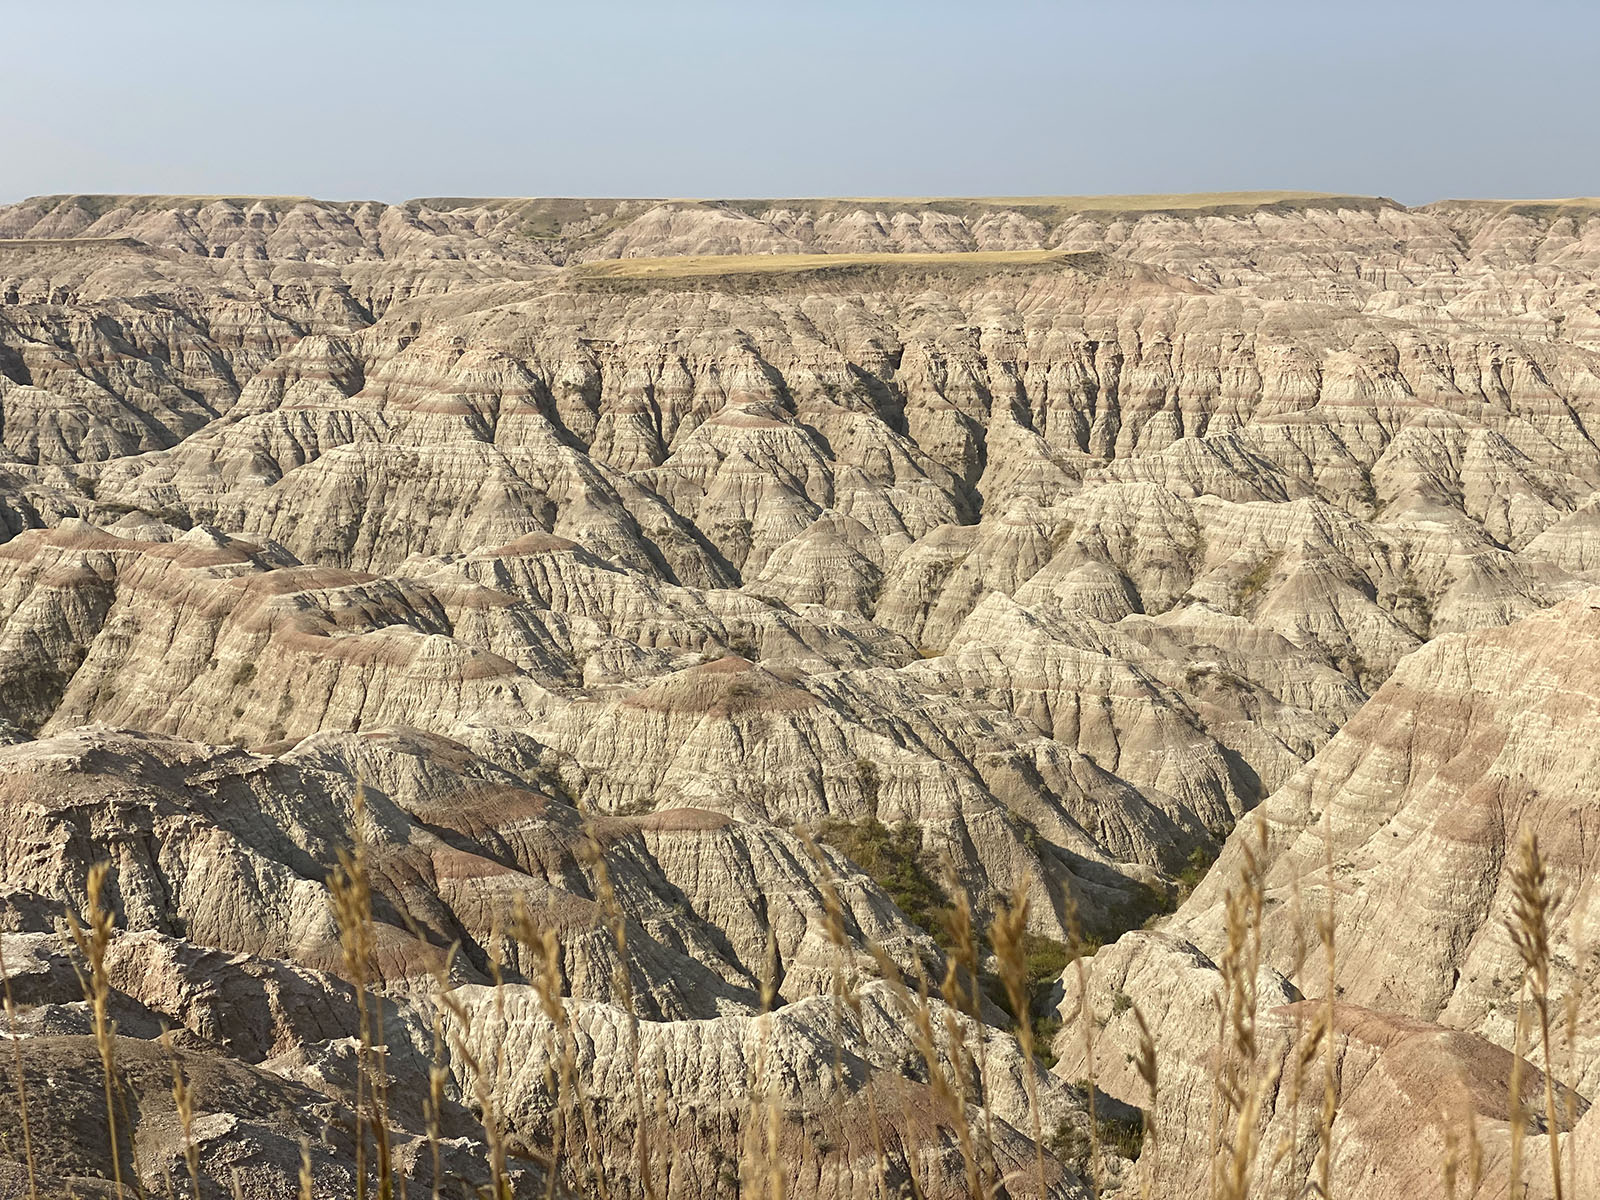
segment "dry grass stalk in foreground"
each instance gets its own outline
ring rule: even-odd
[[[11,1042],[15,1079],[15,1092],[18,1101],[28,1183],[28,1200],[39,1200],[36,1169],[20,1040],[16,1019],[16,1011],[11,984],[4,957],[3,935],[0,935],[0,985],[3,989],[3,1000],[7,1021],[7,1032]]]
[[[330,900],[339,929],[343,966],[356,992],[359,1009],[359,1039],[355,1110],[356,1200],[365,1200],[367,1185],[365,1165],[366,1141],[365,1119],[375,1143],[380,1200],[393,1200],[395,1181],[391,1160],[387,1113],[387,1073],[382,1025],[382,1005],[378,1002],[378,1037],[374,1038],[372,1003],[368,993],[368,976],[375,958],[376,937],[364,834],[365,801],[363,788],[357,785],[352,816],[352,849],[339,851],[338,865],[327,878]]]
[[[769,925],[761,997],[761,1012],[757,1021],[757,1044],[740,1165],[740,1194],[756,1200],[785,1200],[785,1174],[780,1153],[781,1115],[767,1070],[772,1013],[777,997],[778,952],[774,930]]]
[[[1014,892],[1008,905],[1002,907],[991,927],[991,940],[999,963],[1001,980],[1017,1023],[1017,1035],[1023,1051],[1023,1071],[1025,1088],[1029,1105],[1030,1133],[1034,1144],[1035,1162],[1041,1200],[1049,1195],[1043,1152],[1043,1138],[1037,1084],[1033,1071],[1035,1040],[1030,1008],[1031,1001],[1024,945],[1029,905],[1025,891],[1019,886]]]
[[[1445,1147],[1442,1173],[1447,1200],[1456,1200],[1456,1188],[1461,1168],[1464,1162],[1467,1174],[1466,1198],[1476,1196],[1482,1178],[1482,1145],[1478,1138],[1475,1114],[1466,1082],[1463,1078],[1459,1084],[1460,1103],[1458,1113],[1447,1113],[1445,1119]]]
[[[1265,1080],[1258,1061],[1257,1018],[1261,936],[1265,892],[1260,863],[1265,847],[1265,825],[1258,822],[1256,844],[1242,840],[1243,857],[1236,886],[1228,888],[1225,898],[1226,947],[1221,958],[1222,991],[1218,999],[1218,1042],[1212,1094],[1210,1195],[1213,1200],[1244,1200],[1248,1192],[1259,1146],[1259,1124]],[[1232,1120],[1232,1138],[1224,1145],[1223,1132]]]
[[[547,1068],[555,1083],[556,1094],[550,1152],[546,1164],[547,1181],[546,1198],[554,1196],[567,1132],[567,1115],[572,1106],[571,1091],[573,1068],[566,1043],[567,1015],[561,997],[559,975],[559,948],[557,936],[553,930],[539,928],[528,909],[525,896],[519,892],[514,905],[513,931],[519,942],[527,948],[532,960],[531,981],[541,1008],[552,1026],[547,1049],[550,1062],[555,1064],[553,1071]]]
[[[949,1048],[951,1067],[949,1076],[939,1058],[933,1027],[933,1008],[929,984],[918,962],[918,999],[913,1017],[916,1027],[919,1047],[929,1071],[930,1080],[936,1080],[935,1091],[947,1108],[948,1118],[956,1129],[970,1197],[983,1197],[982,1170],[972,1127],[967,1118],[966,1109],[967,1094],[965,1069],[962,1060],[963,1045],[956,1038],[964,1037],[964,1030],[958,1022],[950,1019],[947,1008],[946,1033],[952,1038]]]
[[[86,886],[85,926],[69,909],[67,916],[72,939],[85,963],[84,969],[74,964],[82,990],[91,1007],[95,1040],[101,1061],[115,1192],[120,1199],[124,1194],[117,1118],[114,1025],[108,1014],[110,987],[105,961],[113,926],[113,913],[102,904],[102,893],[109,874],[110,863],[98,861],[88,871]]]
[[[454,944],[444,958],[429,962],[436,987],[433,998],[436,1009],[449,1014],[457,1029],[453,1053],[463,1064],[472,1083],[489,1158],[490,1190],[493,1200],[503,1200],[511,1194],[505,1175],[505,1156],[503,1135],[497,1114],[490,1074],[469,1043],[472,1025],[472,1013],[456,995],[452,971],[459,947]],[[491,957],[491,964],[497,984],[497,999],[499,974],[497,960]],[[497,1041],[495,1071],[498,1075],[498,1060],[502,1051]],[[429,1071],[444,1069],[437,1057]]]
[[[593,873],[600,906],[617,952],[617,964],[612,983],[614,996],[618,994],[627,1019],[635,1101],[635,1161],[646,1200],[657,1200],[657,1192],[652,1173],[648,1125],[646,1121],[644,1083],[641,1061],[639,1018],[634,1000],[629,965],[626,919],[617,900],[602,847],[592,828],[586,823],[584,840],[580,847],[580,859]]]
[[[299,1190],[298,1200],[314,1200],[313,1191],[313,1176],[309,1141],[302,1138],[300,1147]]]
[[[1526,1130],[1523,1096],[1524,1057],[1527,1047],[1528,1015],[1525,1002],[1527,988],[1525,979],[1519,996],[1513,1048],[1513,1057],[1509,1081],[1508,1114],[1510,1137],[1508,1196],[1515,1200],[1522,1173],[1522,1153]]]
[[[1513,909],[1506,925],[1523,965],[1523,996],[1532,997],[1533,1019],[1538,1021],[1543,1060],[1545,1112],[1553,1200],[1563,1200],[1565,1192],[1560,1158],[1558,1117],[1554,1088],[1549,993],[1551,957],[1549,934],[1549,915],[1552,903],[1544,861],[1535,832],[1524,829],[1519,839],[1516,860],[1512,871]],[[1519,1180],[1520,1124],[1520,1058],[1513,1072],[1512,1090],[1513,1154],[1511,1193],[1514,1197]],[[1517,1038],[1520,1056],[1524,1025],[1521,995],[1519,999]]]
[[[428,1090],[424,1102],[424,1115],[432,1175],[430,1192],[431,1200],[439,1200],[442,1186],[442,1162],[441,1153],[442,1119],[449,1073],[444,1063],[445,1053],[445,1036],[442,1017],[438,1005],[433,1005],[430,1013],[432,1037],[428,1067]]]
[[[547,1170],[546,1198],[553,1198],[558,1184],[560,1162],[566,1143],[573,1138],[572,1119],[575,1114],[582,1123],[586,1154],[587,1179],[582,1183],[591,1193],[604,1197],[607,1193],[592,1115],[576,1070],[576,1039],[561,988],[559,938],[554,930],[540,927],[529,909],[524,896],[519,894],[515,903],[514,930],[519,940],[530,949],[533,965],[532,982],[542,1009],[552,1024],[551,1060],[555,1063],[556,1100],[552,1144]]]
[[[160,1039],[168,1055],[172,1078],[172,1093],[176,1112],[183,1132],[185,1160],[190,1177],[193,1200],[200,1200],[200,1153],[193,1135],[194,1114],[193,1105],[193,1094],[178,1058],[170,1029],[164,1029]]]
[[[976,1166],[970,1131],[942,1063],[933,1034],[932,1008],[925,974],[918,963],[918,996],[913,999],[898,966],[880,944],[870,942],[868,948],[901,1016],[909,1023],[912,1039],[926,1068],[930,1090],[956,1131],[967,1179],[969,1195],[978,1197]],[[909,1144],[905,1146],[909,1184],[915,1193],[917,1186],[913,1164],[916,1158],[915,1147]]]
[[[503,945],[500,929],[497,924],[491,930],[488,964],[493,987],[492,991],[495,1020],[495,1038],[488,1076],[479,1075],[483,1097],[490,1097],[492,1093],[489,1080],[498,1081],[503,1078],[506,1059],[506,1033],[508,1025],[505,1003],[505,988],[502,957]],[[496,1115],[495,1122],[497,1130],[495,1140],[489,1143],[491,1188],[491,1200],[509,1200],[511,1193],[505,1132]],[[486,1099],[489,1106],[484,1109],[486,1121],[496,1107]]]
[[[1293,1195],[1294,1151],[1300,1127],[1300,1114],[1307,1073],[1318,1054],[1323,1041],[1331,1036],[1321,1013],[1307,1033],[1302,1008],[1295,1006],[1292,1068],[1289,1074],[1287,1105],[1291,1117],[1273,1150],[1267,1169],[1267,1193],[1271,1194],[1280,1162],[1287,1164],[1285,1183],[1287,1194]],[[1300,879],[1297,874],[1291,884],[1291,920],[1294,936],[1289,979],[1302,979],[1309,948],[1305,935],[1303,899]]]
[[[988,1096],[987,1045],[979,989],[979,952],[970,897],[952,871],[946,888],[953,901],[943,914],[951,947],[942,990],[945,1005],[944,1022],[951,1052],[952,1065],[963,1109],[969,1098],[979,1106],[982,1122],[977,1133],[976,1162],[979,1173],[978,1195],[991,1195],[995,1190],[998,1173],[993,1154],[993,1118]],[[976,1031],[977,1053],[968,1048],[969,1027],[961,1022],[957,1014],[967,1015]]]
[[[1243,841],[1238,881],[1225,897],[1227,947],[1221,958],[1217,1060],[1214,1075],[1210,1200],[1247,1200],[1254,1179],[1266,1091],[1286,1081],[1290,1107],[1297,1105],[1302,1078],[1320,1050],[1326,1067],[1317,1159],[1304,1195],[1330,1197],[1331,1132],[1336,1102],[1332,1029],[1336,965],[1332,847],[1328,838],[1328,908],[1317,922],[1327,973],[1323,1010],[1309,1037],[1297,1030],[1293,1076],[1275,1082],[1261,1064],[1257,1006],[1265,891],[1262,868],[1265,834]],[[947,1064],[940,1052],[928,979],[920,970],[916,999],[881,946],[866,943],[893,997],[907,1018],[935,1095],[946,1109],[962,1153],[969,1197],[992,1200],[1018,1175],[998,1178],[990,1132],[978,976],[978,944],[969,899],[958,886],[946,922],[952,950],[943,984]],[[1510,1082],[1510,1198],[1522,1191],[1524,1050],[1537,1031],[1544,1061],[1544,1101],[1552,1200],[1576,1194],[1562,1172],[1551,1024],[1551,890],[1537,837],[1524,833],[1511,874],[1513,904],[1508,926],[1524,975]],[[609,1192],[594,1123],[576,1067],[576,1041],[560,977],[560,944],[553,930],[541,928],[519,896],[513,933],[531,950],[530,981],[551,1024],[555,1117],[544,1195],[553,1200],[580,1120],[588,1156],[580,1191],[605,1199]],[[381,1038],[374,1038],[367,986],[377,938],[365,852],[359,833],[329,879],[347,969],[360,997],[362,1067],[357,1074],[357,1161],[369,1131],[376,1145],[380,1196],[403,1195],[404,1182],[389,1166]],[[490,1070],[468,1048],[471,1014],[453,995],[452,952],[431,969],[439,986],[427,1109],[435,1196],[441,1189],[440,1124],[448,1078],[444,1013],[456,1021],[455,1051],[475,1082],[489,1156],[490,1198],[509,1200],[511,1189],[492,1082],[502,1076],[503,1033]],[[103,901],[110,867],[101,862],[89,871],[83,920],[67,913],[101,1060],[114,1181],[121,1196],[120,1136],[128,1134],[117,1069],[106,957],[114,915]],[[776,935],[770,928],[741,1173],[741,1192],[755,1200],[783,1200],[788,1169],[781,1155],[782,1116],[769,1063],[777,988]],[[1000,910],[988,930],[1026,1064],[1034,1055],[1025,946],[1028,900],[1020,890]],[[817,850],[827,933],[834,950],[835,1092],[843,1100],[844,1013],[852,1013],[863,1043],[867,1032],[841,903],[831,870]],[[1446,1196],[1477,1194],[1483,1154],[1469,1098],[1459,1115],[1447,1118],[1441,1169]],[[1094,1112],[1094,1038],[1076,913],[1068,911],[1088,1065],[1092,1188],[1097,1195],[1104,1186]],[[199,1151],[193,1136],[194,1097],[169,1031],[162,1034],[193,1196],[201,1195]],[[596,842],[589,857],[619,962],[614,982],[631,1014],[625,922]],[[1150,1095],[1143,1117],[1146,1149],[1155,1147],[1158,1086],[1155,1040],[1140,1009],[1133,1007],[1139,1034],[1138,1071]],[[28,1159],[30,1200],[37,1200],[21,1053],[8,975],[0,958]],[[889,1164],[869,1067],[864,1085],[872,1124],[875,1192],[887,1200]],[[1040,1196],[1049,1195],[1037,1079],[1024,1073]],[[648,1167],[642,1076],[636,1075],[634,1162]],[[302,1200],[312,1197],[311,1149],[302,1142],[299,1189]],[[499,952],[490,955],[500,1029],[506,1025]],[[1572,1055],[1577,984],[1563,999]],[[908,1189],[919,1197],[912,1146],[905,1146]],[[1266,1196],[1274,1194],[1280,1146],[1267,1173]],[[640,1053],[634,1016],[631,1051],[636,1069]],[[653,1197],[647,1169],[634,1185]],[[1142,1180],[1145,1200],[1155,1186],[1153,1169]],[[1570,1129],[1576,1099],[1564,1092]],[[366,1174],[357,1173],[357,1197],[365,1196]],[[1306,956],[1301,943],[1295,954],[1297,976]],[[969,1101],[984,1111],[969,1120]],[[137,1160],[131,1185],[139,1191]]]
[[[1084,962],[1082,933],[1076,902],[1069,892],[1065,899],[1066,925],[1069,936],[1069,953],[1078,988],[1077,1022],[1083,1036],[1086,1069],[1088,1120],[1088,1134],[1090,1143],[1091,1195],[1098,1198],[1103,1188],[1103,1164],[1099,1137],[1095,1095],[1096,1083],[1095,1022],[1089,1004],[1088,973]]]
[[[831,867],[817,842],[808,834],[802,834],[802,843],[818,869],[819,885],[823,895],[825,928],[834,952],[832,984],[835,1032],[834,1076],[835,1094],[843,1104],[843,1008],[847,1006],[854,1017],[863,1046],[867,1043],[866,1023],[855,971],[846,978],[846,964],[850,949],[845,929],[844,910]],[[887,1184],[888,1161],[870,1065],[870,1054],[864,1088],[874,1153],[873,1174],[878,1200],[888,1200]],[[907,1177],[914,1177],[908,1162]]]
[[[1139,1048],[1137,1063],[1139,1073],[1148,1090],[1149,1106],[1142,1110],[1142,1152],[1150,1154],[1151,1169],[1146,1173],[1141,1194],[1143,1200],[1150,1200],[1155,1181],[1158,1158],[1157,1129],[1155,1114],[1159,1096],[1158,1077],[1158,1063],[1154,1038],[1142,1010],[1135,1004],[1131,1010],[1140,1033]]]

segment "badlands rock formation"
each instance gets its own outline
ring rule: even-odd
[[[1335,1129],[1334,1175],[1351,1191],[1377,1176],[1392,1195],[1433,1193],[1440,1181],[1417,1168],[1436,1165],[1469,1095],[1502,1152],[1524,974],[1515,939],[1517,839],[1526,830],[1538,835],[1549,877],[1550,994],[1555,998],[1559,1073],[1570,1088],[1573,1116],[1587,1111],[1597,1081],[1593,882],[1600,860],[1588,834],[1600,769],[1594,738],[1600,657],[1600,593],[1593,592],[1508,626],[1438,638],[1412,655],[1323,749],[1240,826],[1208,878],[1159,933],[1131,933],[1092,958],[1087,1006],[1104,1020],[1106,1087],[1114,1095],[1135,1100],[1144,1088],[1125,1063],[1139,1041],[1130,1013],[1135,1005],[1171,1032],[1168,1083],[1158,1111],[1172,1138],[1141,1168],[1203,1188],[1206,1157],[1194,1139],[1205,1129],[1212,1059],[1176,1047],[1215,1044],[1215,1013],[1205,1011],[1227,948],[1226,894],[1257,870],[1264,893],[1261,1000],[1274,1075],[1289,1081],[1318,1008],[1301,994],[1333,995],[1341,1107]],[[1269,1129],[1297,1146],[1279,1169],[1301,1187],[1311,1176],[1321,1082],[1310,1073],[1299,1112],[1274,1111]],[[1087,1056],[1064,1031],[1059,1072],[1088,1069]],[[1336,931],[1331,979],[1315,923],[1326,912]],[[1524,1067],[1530,1109],[1543,1112],[1543,1098],[1536,1067]],[[1075,976],[1064,978],[1063,1012],[1078,1013],[1081,994]],[[1586,1172],[1594,1172],[1592,1130],[1578,1126]],[[1287,1081],[1275,1091],[1281,1103],[1301,1086]]]
[[[1513,1076],[1542,1104],[1544,1064],[1518,1062],[1519,958],[1505,927],[1518,833],[1535,829],[1551,865],[1553,992],[1579,994],[1592,972],[1593,697],[1600,675],[1600,203],[1394,205],[1389,200],[1292,194],[1003,201],[418,200],[400,206],[277,198],[46,196],[0,209],[0,923],[44,1189],[114,1194],[94,1032],[61,922],[88,916],[91,866],[110,862],[108,980],[127,1105],[118,1160],[155,1191],[188,1173],[162,1027],[194,1085],[205,1194],[288,1195],[308,1141],[317,1195],[354,1194],[363,982],[380,997],[396,1164],[430,1188],[429,1064],[444,1069],[441,1175],[478,1186],[501,1133],[516,1189],[542,1195],[555,1145],[562,1185],[583,1191],[586,1147],[564,1115],[560,1051],[582,1085],[604,1170],[631,1196],[751,1193],[749,1139],[768,1129],[791,1195],[963,1194],[963,1130],[980,1127],[1009,1193],[1190,1195],[1205,1187],[1225,900],[1264,821],[1260,1064],[1286,1085],[1262,1111],[1261,1187],[1315,1179],[1324,1059],[1338,1059],[1331,1177],[1346,1195],[1429,1195],[1467,1095],[1486,1145],[1483,1196],[1505,1195]],[[942,986],[951,945],[933,912],[960,889],[984,926],[1020,891],[1036,962],[1078,933],[1103,947],[1084,966],[1099,1050],[1085,1052],[1076,969],[1061,977],[1054,1073],[1020,1053],[996,983],[978,1000]],[[1600,1082],[1592,988],[1578,1002],[1573,1061],[1553,1069],[1583,1171],[1600,1169],[1588,1104]],[[358,833],[372,884],[372,945],[354,979],[330,902],[329,871]],[[1150,1107],[1158,1137],[1087,1155],[1089,1076],[1124,1131]],[[29,1194],[17,1091],[0,1096],[0,1195]],[[568,1026],[553,1025],[521,914],[555,935]],[[1155,1106],[1139,1076],[1135,1005],[1163,1035]],[[931,986],[927,1048],[889,975]],[[1329,985],[1314,924],[1331,903],[1339,952]],[[981,1048],[982,1076],[953,1097],[940,1081]]]

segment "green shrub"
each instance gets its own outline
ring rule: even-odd
[[[1141,1153],[1144,1139],[1144,1126],[1141,1118],[1108,1118],[1097,1121],[1097,1127],[1102,1145],[1112,1152],[1125,1159],[1137,1159]]]
[[[1281,552],[1272,552],[1267,555],[1239,580],[1235,596],[1235,606],[1236,614],[1244,614],[1249,607],[1270,580],[1282,557]]]
[[[935,877],[922,850],[922,833],[920,827],[905,821],[892,829],[873,816],[856,821],[826,819],[814,830],[817,839],[844,854],[886,892],[908,919],[943,944],[945,936],[939,914],[951,903],[948,895]]]
[[[875,763],[863,756],[858,756],[855,763],[857,778],[870,819],[877,819],[881,782]]]
[[[1215,854],[1202,847],[1196,847],[1189,855],[1185,865],[1179,872],[1177,876],[1182,896],[1186,897],[1198,886],[1215,860]]]

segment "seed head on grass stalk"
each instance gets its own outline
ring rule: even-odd
[[[785,1178],[780,1152],[781,1115],[772,1086],[767,1063],[773,1011],[778,993],[777,979],[778,957],[775,932],[770,925],[768,929],[766,963],[762,980],[761,1011],[757,1019],[757,1037],[756,1056],[751,1080],[743,1149],[740,1165],[741,1194],[760,1200],[784,1200]]]
[[[160,1040],[168,1055],[172,1078],[172,1094],[184,1139],[185,1159],[189,1173],[194,1200],[200,1200],[200,1152],[193,1136],[194,1113],[193,1104],[193,1094],[178,1058],[170,1029],[164,1029]]]
[[[845,930],[843,905],[839,896],[831,866],[816,841],[807,833],[802,839],[806,851],[818,868],[819,884],[824,903],[825,928],[834,952],[833,981],[835,1035],[834,1074],[836,1095],[843,1097],[842,1006],[847,1006],[855,1019],[863,1044],[867,1042],[867,1031],[860,994],[853,974],[848,982],[845,977],[845,966],[849,945]],[[888,1200],[887,1185],[888,1162],[875,1095],[871,1062],[868,1055],[864,1087],[874,1154],[874,1181],[878,1200]]]
[[[66,914],[72,938],[85,965],[83,969],[74,964],[82,990],[91,1007],[95,1040],[101,1063],[115,1190],[119,1200],[124,1196],[117,1116],[114,1036],[115,1026],[108,1013],[110,986],[105,960],[113,927],[113,913],[102,904],[102,893],[110,871],[110,863],[102,861],[90,866],[86,884],[86,905],[83,924],[69,909]]]
[[[561,987],[559,938],[554,929],[540,927],[528,907],[524,896],[520,894],[516,898],[513,929],[516,936],[530,951],[533,969],[530,973],[534,989],[542,1010],[551,1023],[551,1058],[555,1065],[556,1103],[546,1187],[547,1200],[555,1195],[563,1149],[571,1133],[571,1115],[578,1113],[586,1128],[592,1130],[575,1071],[576,1043]],[[591,1176],[598,1174],[598,1157],[594,1152],[592,1131],[589,1135]]]
[[[1293,1190],[1292,1176],[1295,1164],[1292,1156],[1300,1130],[1300,1111],[1308,1073],[1318,1056],[1324,1034],[1320,1014],[1307,1030],[1302,1006],[1294,1008],[1294,1035],[1291,1043],[1292,1057],[1287,1088],[1287,1104],[1280,1100],[1276,1106],[1279,1112],[1288,1109],[1291,1118],[1273,1149],[1266,1173],[1268,1195],[1272,1192],[1279,1164],[1287,1161],[1285,1188]],[[1294,937],[1288,978],[1296,980],[1302,978],[1309,951],[1304,924],[1303,892],[1298,872],[1291,883],[1291,921]]]
[[[1265,894],[1261,863],[1265,848],[1265,825],[1258,820],[1255,839],[1241,839],[1242,860],[1237,883],[1225,895],[1226,945],[1218,966],[1223,982],[1218,1000],[1219,1025],[1209,1134],[1212,1142],[1211,1189],[1212,1200],[1242,1200],[1247,1193],[1259,1147],[1258,1124],[1266,1081],[1258,1065],[1258,979]],[[1231,1123],[1232,1134],[1226,1146],[1221,1145],[1222,1134]]]
[[[1457,1187],[1463,1165],[1467,1174],[1467,1188],[1461,1200],[1470,1200],[1477,1195],[1482,1173],[1482,1146],[1477,1137],[1476,1118],[1469,1087],[1464,1077],[1457,1075],[1457,1101],[1442,1114],[1445,1144],[1441,1170],[1447,1200],[1457,1200]]]
[[[1044,1161],[1042,1124],[1040,1114],[1037,1082],[1034,1075],[1035,1038],[1031,1017],[1031,999],[1024,945],[1029,905],[1025,890],[1018,886],[1008,906],[1002,906],[990,928],[990,939],[999,962],[1001,979],[1018,1026],[1017,1033],[1023,1052],[1023,1071],[1041,1200],[1048,1197],[1049,1190]]]
[[[987,1049],[979,990],[979,951],[970,896],[947,863],[947,891],[953,902],[942,913],[952,950],[947,962],[943,991],[946,1002],[945,1023],[956,1080],[964,1102],[970,1095],[982,1113],[977,1152],[982,1195],[993,1195],[998,1173],[993,1154],[993,1117],[988,1094]],[[970,1018],[977,1032],[977,1052],[968,1049],[968,1031],[956,1015],[961,1012]]]
[[[970,1128],[939,1054],[934,1036],[930,996],[925,973],[919,960],[917,964],[918,984],[917,996],[913,998],[897,965],[879,945],[871,943],[869,949],[903,1019],[909,1023],[914,1042],[926,1068],[930,1088],[956,1131],[967,1179],[969,1196],[979,1197],[977,1163]],[[906,1145],[908,1174],[913,1192],[917,1191],[912,1146]]]
[[[460,946],[453,944],[446,955],[437,960],[430,958],[429,969],[435,981],[434,1004],[441,1017],[449,1016],[456,1030],[453,1053],[464,1065],[471,1080],[489,1153],[491,1200],[506,1200],[511,1194],[505,1171],[505,1156],[503,1135],[497,1114],[490,1074],[470,1043],[473,1020],[471,1011],[458,997],[452,971]],[[498,990],[499,971],[497,956],[491,955],[491,970]],[[498,934],[491,935],[491,945],[498,942]]]
[[[616,896],[603,849],[590,823],[585,821],[585,839],[580,845],[580,859],[593,873],[597,896],[617,952],[617,965],[613,978],[613,993],[619,993],[627,1021],[635,1101],[635,1158],[641,1187],[647,1200],[657,1200],[657,1190],[653,1178],[641,1056],[639,1023],[629,969],[626,920]]]
[[[365,791],[358,782],[352,811],[351,848],[339,850],[338,864],[328,877],[330,901],[339,930],[342,961],[357,996],[359,1045],[356,1087],[356,1200],[364,1200],[367,1187],[365,1153],[367,1131],[363,1127],[363,1118],[370,1129],[376,1151],[380,1200],[392,1200],[395,1186],[387,1112],[387,1071],[382,1025],[382,1008],[379,1000],[376,1039],[368,982],[377,947],[365,838]]]
[[[1563,1200],[1564,1191],[1559,1144],[1560,1135],[1553,1076],[1554,1072],[1549,989],[1551,961],[1549,918],[1552,902],[1545,862],[1535,833],[1525,829],[1519,839],[1517,858],[1512,872],[1513,908],[1506,925],[1523,965],[1524,992],[1533,1000],[1533,1019],[1538,1023],[1542,1053],[1549,1160],[1553,1200]]]

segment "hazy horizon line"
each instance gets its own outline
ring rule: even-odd
[[[1207,190],[1160,192],[1149,191],[1016,194],[945,193],[940,195],[843,193],[834,194],[744,193],[673,195],[665,193],[607,194],[574,191],[518,194],[513,192],[458,193],[428,192],[396,199],[375,194],[346,196],[248,190],[208,191],[90,191],[81,189],[31,192],[0,200],[0,207],[47,200],[102,199],[197,201],[304,201],[327,204],[381,204],[394,207],[442,199],[457,205],[494,202],[577,201],[621,203],[708,204],[741,202],[930,203],[958,202],[1044,206],[1068,201],[1193,200],[1210,198],[1217,207],[1257,203],[1267,204],[1297,199],[1348,199],[1390,203],[1409,210],[1450,202],[1520,205],[1600,204],[1600,196],[1491,196],[1456,193],[1410,204],[1390,194],[1345,190],[1252,188],[1226,191]]]

